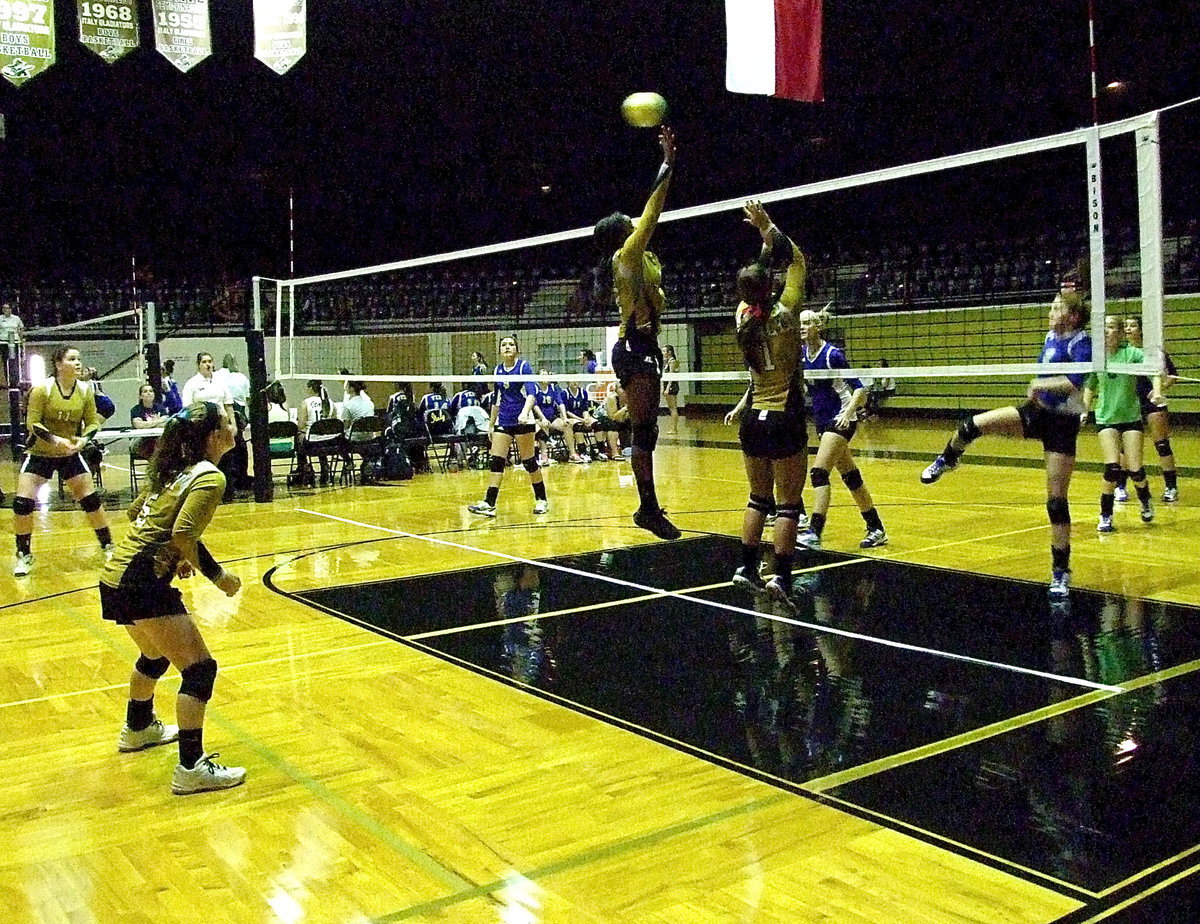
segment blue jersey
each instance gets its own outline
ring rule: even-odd
[[[463,390],[453,396],[450,401],[450,411],[452,417],[456,417],[458,412],[466,407],[479,406],[479,395],[473,390]],[[486,371],[482,374],[487,374]]]
[[[517,426],[520,414],[524,407],[526,395],[537,395],[536,383],[524,379],[534,374],[528,360],[518,359],[512,368],[507,368],[501,363],[494,368],[494,375],[509,378],[508,382],[496,382],[493,393],[498,403],[497,425],[501,427]]]
[[[552,420],[558,417],[558,406],[561,402],[561,396],[557,387],[547,382],[544,388],[538,388],[536,395],[535,404],[547,420]]]
[[[1038,361],[1042,363],[1090,363],[1092,359],[1092,347],[1089,334],[1085,331],[1071,331],[1061,337],[1050,331],[1047,335]],[[1052,412],[1079,416],[1084,410],[1081,391],[1088,373],[1073,373],[1066,376],[1077,390],[1068,395],[1041,392],[1039,399],[1040,403]],[[1052,376],[1043,376],[1039,378],[1047,378]]]
[[[590,400],[585,389],[577,386],[577,391],[573,392],[570,385],[560,393],[560,397],[568,414],[582,418],[590,409]]]
[[[423,414],[433,410],[446,410],[450,404],[444,394],[436,392],[430,392],[423,396],[419,404],[419,409]]]
[[[819,431],[830,429],[834,420],[851,401],[854,391],[862,387],[861,381],[855,378],[810,379],[805,379],[812,400],[813,420]],[[804,370],[827,369],[848,369],[849,365],[843,351],[825,341],[816,352],[810,355],[808,347],[804,347]]]

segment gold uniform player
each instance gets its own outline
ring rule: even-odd
[[[762,234],[763,248],[757,261],[738,272],[737,289],[741,302],[736,313],[737,338],[751,375],[751,383],[737,406],[726,417],[727,424],[741,418],[739,435],[751,493],[742,524],[742,564],[736,571],[732,582],[757,594],[765,594],[791,610],[791,572],[802,502],[807,452],[801,336],[795,309],[803,299],[807,266],[802,251],[773,224],[760,203],[751,201],[745,207],[746,220]],[[759,574],[760,544],[766,517],[772,510],[774,494],[778,501],[774,534],[775,575],[765,586]],[[772,267],[787,266],[784,291],[772,306]]]
[[[95,489],[91,473],[81,455],[83,447],[99,430],[102,422],[97,410],[93,385],[78,378],[83,365],[77,348],[64,344],[52,353],[53,375],[32,387],[29,393],[26,422],[29,439],[25,457],[19,471],[16,495],[13,502],[16,555],[14,576],[28,576],[33,564],[31,541],[34,500],[42,486],[57,474],[61,475],[64,485],[85,512],[103,550],[108,554],[112,547],[111,534],[101,500]]]
[[[220,766],[203,747],[203,728],[206,706],[212,695],[218,667],[172,581],[175,576],[188,577],[197,570],[230,597],[240,590],[240,579],[222,568],[206,549],[200,538],[223,498],[227,480],[216,464],[235,444],[236,423],[223,407],[211,402],[196,402],[168,420],[147,470],[147,485],[128,511],[134,524],[116,548],[99,582],[102,617],[124,627],[140,650],[130,680],[126,719],[117,742],[120,752],[139,751],[178,740],[179,760],[172,779],[172,792],[181,795],[234,787],[244,782],[245,768]],[[154,714],[155,684],[173,663],[182,677],[176,704],[178,727],[161,723]]]
[[[611,353],[612,368],[625,392],[631,422],[632,440],[631,464],[639,495],[640,505],[633,518],[636,525],[665,540],[679,539],[680,531],[668,520],[657,499],[653,469],[653,455],[659,432],[657,421],[664,359],[657,342],[665,300],[659,259],[647,249],[663,208],[675,160],[674,133],[664,126],[659,137],[664,159],[644,210],[636,223],[628,216],[617,212],[600,221],[594,228],[594,240],[601,257],[580,289],[584,300],[597,307],[601,317],[614,301],[620,312],[618,339]]]

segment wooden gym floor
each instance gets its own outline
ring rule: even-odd
[[[1200,845],[1194,767],[1200,639],[1194,468],[1184,468],[1179,505],[1160,505],[1149,527],[1126,504],[1111,537],[1094,533],[1099,476],[1088,440],[1072,488],[1075,587],[1069,607],[1050,607],[1043,478],[1034,445],[981,439],[962,468],[928,488],[916,476],[947,435],[946,426],[874,420],[854,442],[891,539],[887,548],[859,554],[863,524],[837,479],[824,550],[798,559],[800,612],[789,623],[729,588],[746,488],[732,429],[701,423],[659,443],[659,494],[685,538],[667,546],[631,526],[635,494],[627,463],[550,468],[551,513],[535,519],[524,473],[507,473],[496,520],[473,518],[463,507],[481,495],[486,472],[432,473],[395,486],[279,491],[270,506],[241,501],[221,508],[205,539],[216,556],[244,579],[242,595],[230,601],[199,578],[181,584],[221,668],[205,737],[208,747],[250,770],[243,788],[180,798],[168,792],[174,747],[123,756],[115,748],[134,649],[124,634],[99,620],[95,543],[78,510],[39,514],[33,575],[19,581],[0,569],[1,901],[5,921],[542,921],[669,922],[1186,920]],[[1200,440],[1185,430],[1172,438],[1182,466],[1200,459]],[[172,670],[160,687],[159,712],[170,721],[178,680]],[[105,486],[119,492],[121,471],[111,469]]]

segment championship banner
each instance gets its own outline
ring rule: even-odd
[[[16,86],[20,86],[27,80],[39,74],[55,63],[55,44],[53,0],[0,0],[0,74]]]
[[[186,72],[212,54],[212,46],[208,0],[152,0],[156,49],[179,70]]]
[[[285,74],[306,52],[306,0],[254,0],[255,42],[255,57],[279,74]]]
[[[137,0],[107,0],[103,2],[89,2],[82,0],[78,4],[81,43],[111,64],[139,46],[140,42],[138,23]]]

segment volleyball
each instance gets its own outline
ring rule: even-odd
[[[667,106],[666,100],[659,93],[649,92],[638,92],[628,96],[622,103],[622,115],[628,124],[635,127],[646,128],[656,127],[661,124],[666,114]]]

